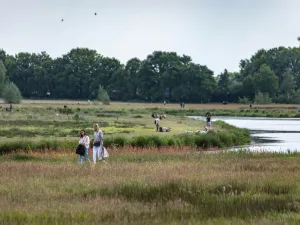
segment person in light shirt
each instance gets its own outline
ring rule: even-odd
[[[88,151],[90,143],[90,140],[88,136],[87,135],[85,130],[81,130],[80,133],[80,135],[79,144],[84,146],[85,150],[85,152],[84,157],[86,162],[90,163],[89,157],[88,155]],[[83,156],[81,155],[79,155],[79,164],[82,164],[83,158],[82,160]]]
[[[103,142],[104,138],[103,133],[100,129],[98,124],[94,124],[93,129],[94,127],[94,135],[93,152],[93,160],[94,164],[96,164],[97,154],[98,156],[98,160],[101,161],[103,160]]]

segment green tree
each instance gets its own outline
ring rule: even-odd
[[[227,93],[229,90],[229,85],[230,79],[228,71],[225,69],[223,73],[221,73],[218,77],[218,87],[223,93]]]
[[[300,89],[297,89],[294,94],[293,97],[293,103],[298,104],[300,104]]]
[[[243,80],[243,88],[242,95],[249,98],[249,99],[253,100],[255,95],[254,84],[253,85],[254,81],[254,80],[252,75],[248,76]]]
[[[0,97],[1,97],[3,92],[4,86],[6,79],[6,69],[1,59],[0,62]]]
[[[281,84],[280,89],[284,97],[286,103],[289,103],[290,101],[290,99],[293,94],[295,90],[296,84],[295,86],[294,76],[290,70],[286,72],[285,72],[283,76],[283,79]]]
[[[255,92],[260,92],[267,93],[272,97],[276,95],[279,89],[278,78],[272,70],[265,64],[263,64],[255,74],[254,72],[253,79],[253,84]]]
[[[10,103],[19,104],[21,102],[22,98],[21,94],[18,88],[14,83],[10,82],[9,82],[5,85],[3,93],[3,97],[6,103]]]
[[[0,61],[5,62],[6,56],[6,52],[2,49],[0,49]]]
[[[110,99],[108,94],[106,90],[100,85],[99,84],[98,95],[97,100],[101,101],[103,104],[108,105],[110,104]]]

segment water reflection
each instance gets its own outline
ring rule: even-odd
[[[300,150],[300,119],[270,118],[266,118],[262,117],[258,118],[240,117],[214,117],[212,121],[222,120],[232,125],[250,130],[251,136],[252,138],[251,145],[242,147],[254,151],[261,151],[284,152],[288,150],[293,151]],[[205,117],[189,117],[196,119],[205,120]]]

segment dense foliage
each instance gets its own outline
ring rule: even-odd
[[[105,57],[93,50],[85,48],[76,48],[61,57],[53,59],[46,53],[32,54],[23,52],[14,56],[6,54],[5,50],[0,50],[0,58],[6,67],[8,79],[16,84],[25,98],[78,99],[97,99],[99,84],[107,91],[111,100],[126,101],[137,101],[160,102],[164,101],[177,102],[181,101],[188,102],[218,102],[227,101],[236,103],[239,99],[243,102],[252,102],[256,100],[262,103],[271,101],[281,103],[300,103],[300,48],[288,48],[280,47],[268,50],[260,50],[249,59],[241,60],[240,65],[240,71],[232,73],[226,70],[217,76],[213,76],[213,72],[205,66],[194,63],[190,57],[185,55],[181,56],[174,52],[168,52],[156,51],[149,55],[143,61],[136,58],[131,59],[123,66],[118,59]]]

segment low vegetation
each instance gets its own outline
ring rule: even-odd
[[[299,186],[300,154],[289,154],[251,153],[246,151],[232,152],[223,152],[212,154],[201,151],[195,151],[191,148],[177,150],[173,149],[159,149],[153,148],[139,151],[128,149],[121,151],[110,149],[111,156],[107,163],[100,163],[93,167],[86,165],[82,167],[76,165],[77,158],[75,154],[49,151],[42,153],[8,154],[0,156],[0,170],[8,172],[0,174],[0,223],[7,224],[100,224],[180,224],[184,223],[193,224],[296,224],[300,222],[299,214],[300,210]]]

